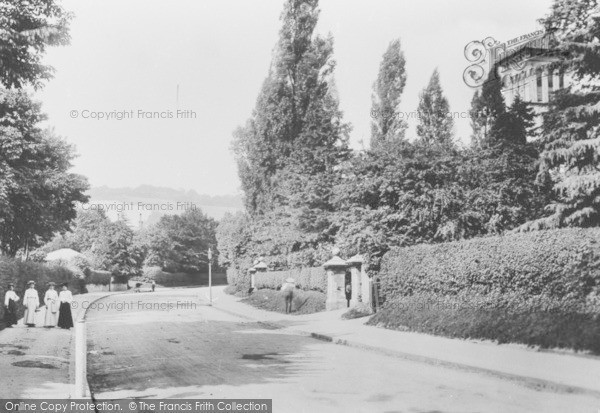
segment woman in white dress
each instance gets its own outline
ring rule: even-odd
[[[4,303],[5,309],[4,316],[4,320],[7,327],[11,327],[17,323],[17,307],[16,303],[20,300],[18,296],[14,290],[14,284],[10,283],[8,286],[8,290],[5,295]]]
[[[50,281],[48,289],[45,294],[44,301],[46,306],[46,310],[45,321],[44,326],[48,328],[52,328],[56,326],[58,321],[59,299],[58,294],[55,288],[55,283],[51,282]]]
[[[24,323],[29,327],[35,327],[35,312],[39,306],[39,296],[37,291],[35,288],[35,281],[29,281],[28,284],[29,287],[26,291],[23,298],[23,303],[26,308],[24,316]]]
[[[58,326],[64,329],[69,329],[73,326],[73,322],[71,310],[72,294],[67,287],[67,283],[62,285],[62,290],[58,297],[60,302],[59,313]]]

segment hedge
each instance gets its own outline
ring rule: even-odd
[[[85,279],[87,284],[106,285],[110,284],[112,273],[109,271],[89,270],[84,272],[86,273]]]
[[[386,299],[383,309],[372,318],[370,323],[390,328],[405,329],[454,337],[492,339],[501,342],[515,342],[544,347],[563,347],[600,353],[600,228],[588,229],[566,229],[521,233],[434,245],[422,245],[406,248],[394,248],[383,257],[380,275],[381,290]]]
[[[389,299],[420,293],[433,293],[441,295],[454,295],[467,290],[474,294],[482,294],[518,292],[524,297],[539,295],[576,300],[583,300],[591,294],[597,294],[600,286],[600,228],[588,229],[569,229],[529,232],[501,236],[471,239],[466,241],[392,249],[383,257],[380,275],[383,295]]]
[[[323,267],[305,267],[307,268],[284,270],[286,271],[273,271],[256,273],[255,278],[255,287],[259,289],[263,288],[276,289],[280,288],[284,281],[286,279],[290,277],[294,279],[298,288],[308,291],[319,291],[325,293],[327,290],[327,279],[325,271]]]

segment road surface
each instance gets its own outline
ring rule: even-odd
[[[144,398],[273,398],[273,412],[568,412],[598,412],[600,401],[592,396],[557,393],[525,387],[521,384],[494,377],[409,361],[287,333],[271,325],[246,320],[206,305],[206,299],[198,289],[181,289],[154,293],[120,294],[105,298],[88,310],[88,378],[91,390],[97,399]]]

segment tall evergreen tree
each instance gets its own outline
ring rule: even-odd
[[[448,147],[452,145],[453,124],[454,123],[449,110],[449,105],[447,100],[443,93],[440,82],[438,69],[435,69],[427,86],[420,95],[420,101],[417,109],[418,123],[416,130],[421,141],[429,145],[435,144]]]
[[[372,119],[371,124],[371,148],[375,149],[389,143],[397,142],[403,140],[407,126],[407,122],[401,118],[399,111],[399,106],[401,98],[406,82],[405,59],[404,54],[401,48],[400,40],[397,39],[391,42],[383,56],[377,79],[373,86],[371,115]]]
[[[557,54],[568,57],[558,64],[558,70],[571,74],[573,83],[570,87],[556,94],[550,102],[549,110],[543,115],[542,142],[544,144],[538,177],[541,182],[549,182],[553,184],[556,196],[553,202],[548,205],[551,215],[528,224],[525,228],[530,229],[571,226],[596,226],[600,224],[600,8],[597,0],[555,0],[551,13],[543,22],[547,28],[556,30],[556,46]]]
[[[270,72],[264,83],[252,116],[245,126],[235,132],[234,149],[237,159],[248,212],[253,215],[263,214],[289,202],[290,198],[307,199],[311,195],[306,193],[313,186],[297,180],[301,177],[308,179],[310,184],[320,181],[331,174],[348,156],[348,126],[342,122],[342,114],[338,107],[338,101],[333,90],[333,72],[335,67],[332,37],[323,38],[313,33],[319,17],[318,0],[287,0],[281,17],[282,23],[279,40],[273,59]]]
[[[472,99],[470,112],[471,124],[473,130],[472,143],[475,147],[485,145],[491,134],[493,127],[500,116],[506,112],[505,102],[501,92],[501,83],[497,80],[491,77],[483,85],[480,91],[476,91]]]

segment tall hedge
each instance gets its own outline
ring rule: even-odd
[[[263,288],[278,289],[287,278],[293,278],[300,289],[305,290],[319,291],[325,293],[327,290],[327,279],[325,271],[323,267],[306,267],[299,269],[293,269],[282,271],[273,271],[261,273],[256,273],[255,278],[255,286],[259,289]]]
[[[589,351],[600,355],[600,228],[588,229],[566,229],[515,234],[442,244],[393,249],[384,256],[380,275],[382,291],[387,300],[382,309],[368,323],[394,329],[410,330],[453,337],[487,339],[503,342],[515,342],[547,348],[555,347]]]
[[[600,286],[600,228],[587,229],[567,229],[521,233],[433,245],[422,245],[406,248],[394,248],[384,256],[380,275],[383,293],[387,299],[419,293],[433,293],[439,295],[453,295],[467,291],[476,294],[496,294],[517,293],[526,297],[538,295],[571,300],[582,300],[591,295],[596,295]]]

